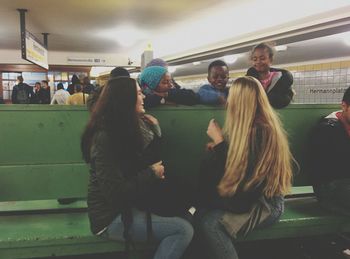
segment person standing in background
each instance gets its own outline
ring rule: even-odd
[[[75,93],[74,87],[76,84],[80,84],[80,81],[77,75],[75,74],[72,76],[71,83],[72,84],[68,85],[67,90],[71,96],[72,95]]]
[[[42,93],[40,94],[41,100],[41,104],[50,104],[51,100],[50,86],[48,85],[48,81],[46,80],[42,80],[42,86],[41,91]]]
[[[75,89],[75,93],[67,98],[66,104],[69,105],[85,105],[88,99],[89,95],[82,92],[82,87],[80,84],[76,84],[74,87]]]
[[[65,89],[64,91],[64,87],[62,83],[58,83],[57,86],[57,90],[53,96],[53,97],[50,104],[57,104],[62,105],[66,104],[67,100],[70,96],[70,95]]]
[[[87,76],[83,78],[83,82],[82,86],[83,88],[83,92],[90,95],[94,89],[94,87],[90,82],[89,76],[88,78]]]
[[[31,99],[31,103],[34,104],[40,104],[41,102],[41,95],[42,93],[41,88],[41,84],[40,82],[36,82],[34,88],[34,94]]]
[[[32,87],[25,83],[24,84],[24,80],[22,76],[18,76],[17,79],[17,85],[16,85],[13,87],[11,99],[13,104],[29,104],[32,97],[33,97],[34,93]]]

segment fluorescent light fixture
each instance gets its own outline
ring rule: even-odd
[[[114,29],[109,29],[99,32],[99,35],[105,38],[113,39],[117,41],[121,46],[126,47],[130,47],[134,45],[139,41],[144,39],[147,37],[147,33],[143,30],[141,30],[131,24],[123,24]]]
[[[279,46],[275,46],[275,50],[278,52],[281,51],[286,51],[288,47],[286,46],[288,45],[277,45]]]
[[[350,38],[346,39],[344,39],[344,41],[349,47],[350,45]]]
[[[110,73],[110,71],[115,67],[92,67],[90,71],[90,76],[93,77],[97,77],[101,75],[102,74],[106,74]]]
[[[130,74],[130,77],[136,79],[138,78],[141,73],[139,72],[134,72]]]
[[[232,64],[237,61],[238,58],[237,55],[227,55],[223,57],[224,61],[229,64]]]
[[[192,63],[194,66],[201,64],[201,62],[200,61],[196,61]]]
[[[345,43],[346,44],[349,46],[350,46],[350,32],[346,32],[348,33],[344,33],[342,36],[343,40]]]
[[[170,73],[174,73],[176,71],[177,67],[178,66],[168,66],[168,72]]]

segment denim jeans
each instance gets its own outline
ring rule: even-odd
[[[238,259],[238,255],[233,243],[231,236],[229,235],[224,227],[220,222],[220,220],[226,211],[220,210],[209,210],[211,211],[199,212],[196,218],[197,219],[196,225],[200,242],[203,248],[207,249],[208,258],[217,259]],[[283,197],[274,197],[268,201],[270,205],[271,209],[271,215],[262,222],[258,227],[266,227],[273,224],[279,219],[283,212],[284,206],[284,201]]]
[[[193,238],[193,226],[186,220],[179,217],[163,217],[153,214],[151,215],[153,236],[159,243],[153,258],[156,259],[176,259],[180,258]],[[146,213],[137,209],[133,209],[133,221],[129,233],[132,240],[136,242],[147,242],[147,232]],[[114,219],[114,221],[106,228],[105,234],[108,238],[113,240],[124,241],[123,234],[124,226],[121,220],[121,214]]]
[[[328,210],[341,214],[345,215],[350,216],[350,179],[339,179],[341,180],[336,180],[329,183],[323,184],[318,185],[313,187],[317,198],[321,206]]]

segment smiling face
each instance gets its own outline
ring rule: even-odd
[[[269,54],[268,50],[265,48],[256,48],[251,57],[252,64],[255,69],[260,73],[265,73],[269,71],[270,67],[272,64],[272,59]]]
[[[221,90],[225,89],[226,86],[229,79],[229,75],[228,68],[225,66],[215,66],[211,68],[210,71],[208,78],[209,83],[215,87],[216,89]]]
[[[137,83],[136,89],[137,93],[136,108],[135,106],[136,113],[141,115],[145,113],[144,105],[144,101],[143,100],[145,97],[142,92],[141,89]]]
[[[172,87],[172,79],[170,73],[168,73],[168,72],[164,74],[158,85],[155,90],[160,93],[164,93],[169,91]]]

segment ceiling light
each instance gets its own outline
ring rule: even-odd
[[[345,43],[349,46],[350,46],[350,38],[348,39],[344,39]]]
[[[201,62],[200,61],[196,61],[192,63],[194,66],[201,64]]]
[[[343,39],[345,43],[349,46],[350,46],[350,33],[346,33],[345,35],[344,33]]]
[[[237,61],[238,58],[237,55],[226,55],[228,56],[224,56],[223,58],[226,63],[231,64],[232,64]]]
[[[174,73],[176,71],[177,67],[178,66],[169,66],[168,69],[169,74],[170,73]]]
[[[144,39],[147,37],[147,33],[130,24],[123,24],[114,29],[109,29],[99,32],[99,33],[102,37],[116,40],[121,46],[126,47],[130,47],[139,41]]]
[[[288,47],[286,46],[288,45],[278,45],[280,46],[275,46],[275,49],[277,52],[282,51],[286,51]]]
[[[115,67],[95,67],[95,66],[91,68],[90,72],[90,76],[93,77],[97,77],[101,75],[102,74],[106,74],[110,73],[110,71]]]

